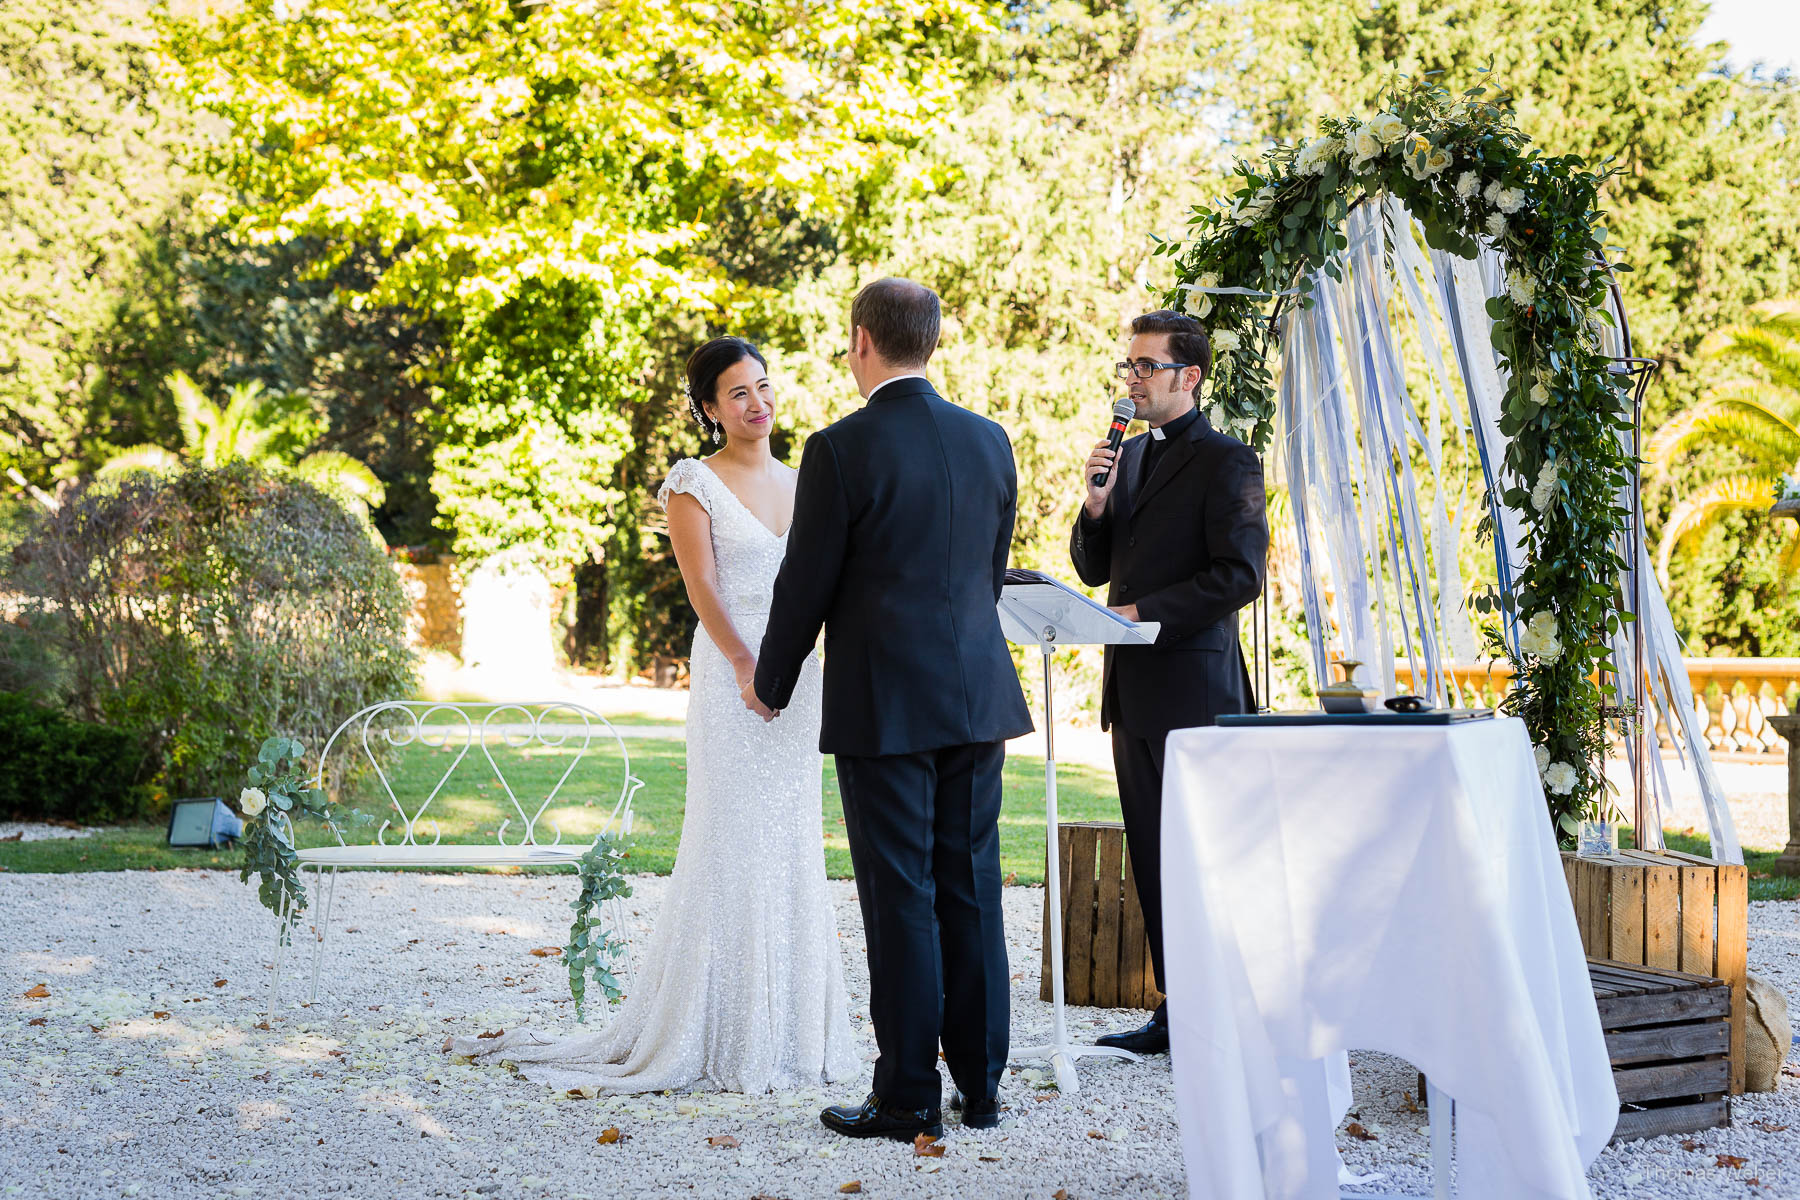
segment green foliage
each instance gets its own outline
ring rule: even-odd
[[[239,881],[247,883],[252,875],[258,876],[258,898],[270,912],[286,920],[307,907],[309,901],[299,875],[295,833],[295,819],[311,818],[322,822],[333,836],[341,839],[344,830],[325,790],[309,787],[303,764],[305,746],[300,740],[278,736],[265,739],[247,772],[248,786],[240,791],[237,802],[244,818],[243,855]],[[283,926],[282,938],[289,937],[289,929]]]
[[[87,429],[87,398],[94,379],[91,360],[96,340],[130,292],[141,246],[179,204],[188,184],[175,159],[196,133],[182,105],[159,88],[156,31],[145,4],[124,0],[0,0],[0,231],[0,462],[0,469],[13,468],[40,484],[77,470]]]
[[[1602,688],[1588,678],[1607,658],[1608,637],[1620,628],[1617,543],[1628,517],[1615,497],[1630,478],[1631,462],[1619,443],[1631,420],[1625,382],[1613,375],[1594,325],[1608,298],[1598,197],[1606,176],[1571,157],[1548,157],[1530,146],[1501,100],[1479,87],[1456,99],[1441,87],[1420,84],[1396,88],[1381,111],[1365,121],[1330,116],[1304,147],[1277,147],[1257,163],[1243,162],[1228,205],[1196,208],[1187,241],[1165,243],[1178,280],[1163,298],[1208,323],[1216,351],[1211,407],[1216,423],[1261,449],[1272,439],[1275,400],[1269,360],[1278,339],[1263,300],[1299,286],[1301,305],[1311,304],[1315,273],[1339,274],[1332,256],[1347,246],[1343,225],[1351,198],[1391,193],[1421,222],[1428,245],[1470,256],[1485,239],[1508,263],[1508,295],[1488,300],[1493,346],[1510,381],[1498,424],[1508,443],[1498,479],[1506,503],[1525,515],[1520,570],[1505,602],[1524,628],[1513,657],[1519,680],[1506,705],[1525,720],[1539,749],[1553,811],[1558,818],[1597,808],[1604,789]],[[1220,286],[1250,289],[1250,296],[1211,293]]]
[[[135,737],[120,730],[75,720],[20,695],[0,691],[0,812],[24,819],[49,819],[91,823],[110,823],[138,818],[147,813],[149,796],[142,780],[142,749]]]
[[[1658,545],[1657,569],[1667,584],[1670,561],[1675,551],[1733,511],[1765,511],[1785,494],[1788,474],[1800,475],[1800,298],[1754,305],[1746,321],[1718,330],[1707,339],[1702,356],[1723,366],[1730,373],[1697,403],[1677,413],[1656,430],[1646,454],[1666,478],[1676,460],[1715,447],[1735,469],[1706,471],[1699,486],[1683,490],[1663,526]],[[1800,571],[1800,532],[1788,539],[1781,566]]]
[[[267,729],[283,729],[320,742],[346,717],[370,701],[411,693],[413,664],[403,636],[408,602],[384,555],[371,545],[364,527],[337,503],[304,481],[269,475],[241,461],[216,469],[193,467],[174,473],[131,472],[72,490],[56,512],[43,511],[0,572],[0,589],[20,597],[22,619],[59,660],[63,695],[73,715],[130,731],[142,739],[164,791],[184,795],[227,794],[238,768]]]
[[[609,1005],[617,1004],[625,995],[612,970],[612,963],[626,950],[621,932],[603,927],[600,915],[608,901],[632,896],[632,889],[622,869],[628,851],[622,835],[604,834],[577,862],[581,888],[572,906],[575,913],[564,954],[578,1022],[585,1022],[584,1002],[589,978],[599,984]]]
[[[521,7],[505,0],[426,0],[400,12],[244,6],[215,21],[174,27],[171,42],[196,103],[223,118],[229,133],[215,161],[227,219],[248,238],[271,243],[315,235],[338,254],[373,245],[391,258],[362,301],[404,305],[440,323],[449,342],[438,417],[435,492],[464,554],[528,544],[552,564],[573,565],[596,555],[614,534],[615,468],[630,449],[631,410],[648,399],[643,381],[652,329],[670,313],[706,313],[731,304],[738,285],[705,248],[711,227],[733,223],[738,204],[788,203],[805,212],[837,211],[886,160],[892,139],[910,136],[952,98],[953,64],[945,51],[982,23],[984,8],[967,0],[907,0],[874,13],[852,0],[734,4],[705,10],[659,0]]]

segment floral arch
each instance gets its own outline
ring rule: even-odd
[[[1633,384],[1644,361],[1631,359],[1622,306],[1607,259],[1599,193],[1610,171],[1532,148],[1503,97],[1481,87],[1457,97],[1432,84],[1396,87],[1383,111],[1366,120],[1326,119],[1317,138],[1239,164],[1234,194],[1193,212],[1187,238],[1158,245],[1176,269],[1165,301],[1202,319],[1214,341],[1215,367],[1207,411],[1214,424],[1275,458],[1296,522],[1307,624],[1316,678],[1325,679],[1328,641],[1392,679],[1398,656],[1408,660],[1417,691],[1454,704],[1456,687],[1443,670],[1446,648],[1470,660],[1482,653],[1470,611],[1488,615],[1480,642],[1516,669],[1506,707],[1527,722],[1553,813],[1565,827],[1607,806],[1604,762],[1609,718],[1642,749],[1645,735],[1636,713],[1654,702],[1693,757],[1718,855],[1742,861],[1693,708],[1669,616],[1633,525],[1636,453]],[[1454,476],[1458,468],[1481,477],[1480,530],[1492,539],[1497,585],[1467,596],[1456,533],[1463,509]],[[1666,803],[1671,794],[1650,734],[1649,751],[1631,760]]]

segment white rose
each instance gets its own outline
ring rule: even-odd
[[[1511,215],[1519,211],[1523,206],[1525,199],[1525,194],[1521,189],[1512,188],[1501,191],[1494,202],[1501,212]]]
[[[1497,239],[1504,236],[1507,230],[1507,222],[1504,216],[1498,213],[1490,214],[1486,224],[1486,229],[1490,238]]]
[[[1509,273],[1507,281],[1508,292],[1514,303],[1522,307],[1530,307],[1535,299],[1536,289],[1535,280],[1522,271],[1514,271]]]
[[[1407,133],[1405,123],[1392,113],[1380,113],[1364,126],[1376,137],[1383,146],[1391,146]]]
[[[1212,296],[1196,289],[1190,289],[1183,304],[1183,309],[1187,314],[1196,318],[1203,318],[1209,314],[1213,306]]]
[[[1236,332],[1228,329],[1221,329],[1213,334],[1211,339],[1214,352],[1228,352],[1236,350],[1240,347],[1240,340]]]
[[[1543,773],[1544,783],[1554,795],[1568,795],[1573,791],[1578,781],[1578,775],[1573,767],[1563,762],[1556,762],[1549,765]]]
[[[1535,483],[1531,493],[1531,502],[1534,509],[1540,513],[1545,512],[1554,498],[1558,477],[1558,473],[1554,459],[1545,463]],[[1551,618],[1551,631],[1548,635],[1549,640],[1555,640],[1554,619]],[[1543,617],[1549,614],[1538,614]]]
[[[1559,636],[1559,627],[1554,612],[1542,609],[1528,620],[1528,628],[1541,638],[1553,639]],[[1545,468],[1554,472],[1554,462],[1547,462]]]
[[[1541,776],[1550,763],[1550,753],[1546,746],[1534,745],[1533,751],[1536,768]]]
[[[1502,184],[1497,180],[1489,183],[1483,193],[1484,199],[1491,205],[1496,204],[1499,195],[1502,189]]]
[[[1428,175],[1436,176],[1447,170],[1452,165],[1452,157],[1448,151],[1440,148],[1432,151],[1427,158],[1426,167]]]
[[[1467,200],[1476,195],[1480,187],[1479,179],[1474,171],[1463,172],[1456,183],[1456,193],[1460,199]]]
[[[267,796],[261,789],[250,787],[242,790],[238,799],[239,809],[244,816],[253,817],[264,811],[267,803]]]
[[[1326,165],[1337,153],[1341,148],[1342,144],[1338,138],[1327,136],[1314,139],[1305,145],[1296,157],[1295,170],[1298,175],[1317,175],[1322,174]]]
[[[1199,277],[1198,286],[1207,289],[1219,287],[1221,275],[1217,272],[1206,272]]]
[[[1382,151],[1382,142],[1366,123],[1354,132],[1349,143],[1354,155],[1352,166],[1360,168],[1379,155]]]

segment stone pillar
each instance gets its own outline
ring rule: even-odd
[[[1778,734],[1787,741],[1787,789],[1790,830],[1788,842],[1782,854],[1771,866],[1773,872],[1786,875],[1800,875],[1800,713],[1771,716],[1767,718]]]

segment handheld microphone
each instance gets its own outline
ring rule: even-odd
[[[1129,424],[1135,414],[1135,403],[1128,397],[1119,399],[1112,408],[1113,419],[1108,431],[1107,440],[1109,447],[1116,452],[1121,444]],[[1094,487],[1104,487],[1110,474],[1110,470],[1103,470],[1093,475],[1092,482]]]

